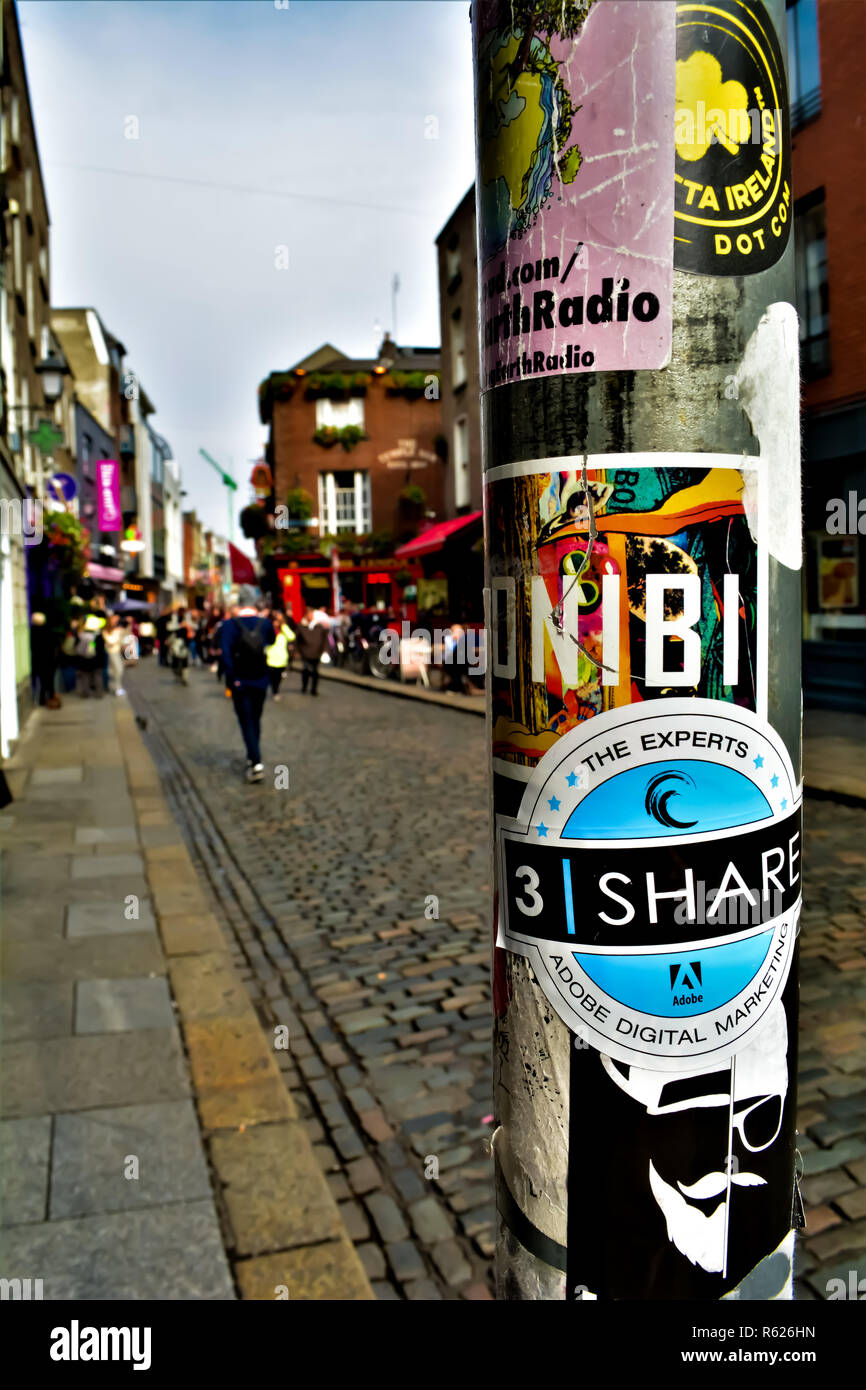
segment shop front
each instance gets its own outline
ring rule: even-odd
[[[866,402],[806,419],[805,435],[804,498],[805,536],[804,571],[804,700],[806,707],[866,713]]]
[[[418,566],[395,557],[359,559],[334,552],[330,558],[313,553],[275,557],[275,566],[280,595],[288,615],[299,621],[307,606],[337,613],[346,602],[369,610],[385,610],[413,622],[417,614],[416,589],[420,571]]]
[[[457,622],[471,626],[483,625],[483,527],[481,510],[433,526],[396,550],[395,559],[418,566],[420,571],[417,587],[417,609],[420,620],[428,624],[436,621]]]

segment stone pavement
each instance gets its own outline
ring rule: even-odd
[[[2,1034],[3,1099],[0,1277],[41,1281],[45,1299],[371,1298],[369,1286],[246,994],[161,794],[158,777],[125,702],[68,699],[60,711],[34,714],[7,770],[15,801],[0,817],[0,905],[3,941]]]
[[[804,781],[808,789],[826,795],[852,799],[866,804],[866,716],[853,713],[807,709],[804,714]]]
[[[853,713],[806,709],[804,716],[804,782],[808,791],[844,801],[866,804],[866,716]],[[425,688],[418,682],[403,683],[395,679],[381,680],[323,666],[322,673],[326,679],[353,685],[368,692],[433,704],[483,717],[485,713],[484,702],[475,691],[469,696]]]
[[[235,963],[266,1026],[288,1026],[290,1048],[275,1055],[378,1298],[487,1298],[494,1219],[492,1176],[487,1147],[491,1119],[487,809],[484,724],[423,701],[380,699],[348,682],[322,682],[318,700],[300,696],[297,675],[288,677],[281,702],[266,708],[263,747],[268,779],[257,787],[243,785],[241,747],[232,711],[212,675],[195,670],[188,690],[180,690],[156,666],[144,663],[131,680],[133,704],[148,718],[147,740],[198,867],[210,884],[214,911],[235,942]],[[802,930],[801,1142],[810,1228],[800,1244],[800,1298],[824,1298],[837,1269],[866,1268],[866,925],[862,808],[809,799],[806,810],[807,897]]]

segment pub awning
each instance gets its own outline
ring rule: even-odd
[[[480,510],[435,525],[395,550],[395,557],[403,559],[412,559],[438,551],[459,531],[479,521],[483,514]]]

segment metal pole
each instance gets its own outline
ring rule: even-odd
[[[498,1297],[508,1299],[697,1299],[790,1297],[794,1227],[799,1223],[795,1170],[796,952],[800,897],[800,541],[798,380],[784,0],[584,0],[580,3],[475,0],[479,265],[495,875],[494,1058]]]

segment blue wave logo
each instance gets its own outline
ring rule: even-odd
[[[748,776],[734,768],[700,760],[681,760],[625,769],[591,791],[573,810],[561,833],[566,840],[660,838],[688,833],[705,834],[751,824],[771,817],[772,807],[762,792]]]

